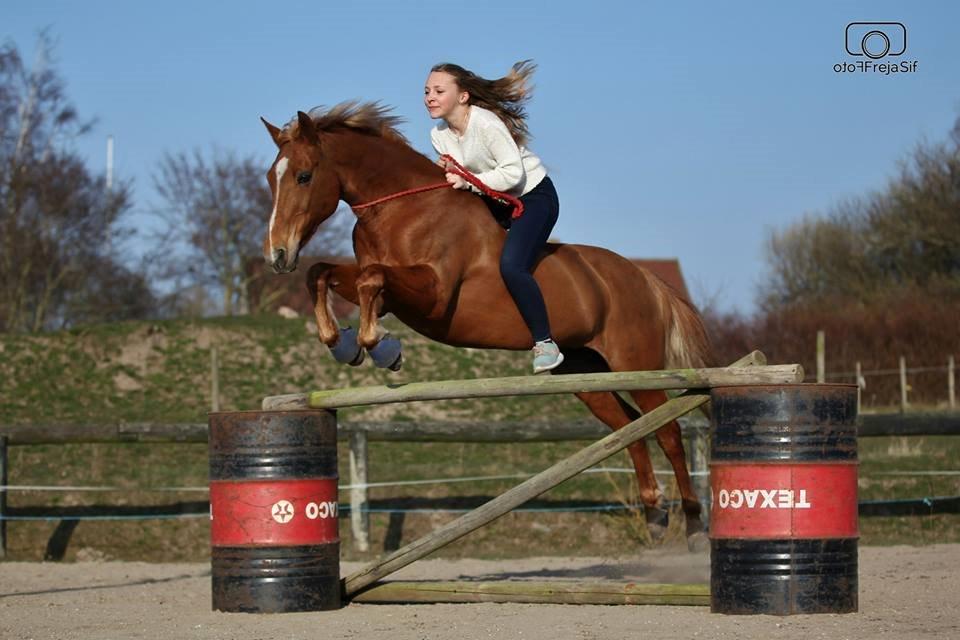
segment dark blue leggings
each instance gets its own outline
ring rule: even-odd
[[[537,258],[547,241],[559,215],[559,201],[554,185],[549,177],[545,177],[534,189],[520,198],[524,205],[524,212],[519,218],[512,221],[500,259],[500,270],[504,281],[535,341],[543,341],[551,336],[547,312],[541,291],[531,272]]]

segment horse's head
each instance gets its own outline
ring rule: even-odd
[[[276,158],[267,175],[273,198],[273,207],[264,244],[264,257],[276,273],[292,272],[296,267],[300,250],[311,238],[321,223],[336,211],[341,193],[340,181],[324,151],[321,138],[310,116],[303,112],[298,112],[298,120],[282,130],[262,119],[279,150]]]

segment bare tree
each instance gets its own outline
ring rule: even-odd
[[[769,270],[761,290],[761,307],[776,308],[804,301],[818,300],[833,295],[862,298],[872,286],[869,264],[865,259],[867,249],[862,232],[862,225],[854,216],[838,213],[828,218],[805,217],[784,230],[771,232],[765,246]]]
[[[899,175],[891,181],[886,194],[887,206],[869,210],[866,222],[877,259],[888,271],[887,276],[891,281],[953,296],[960,296],[960,118],[958,118],[949,140],[941,144],[919,144],[907,160],[901,163]]]
[[[888,298],[892,291],[912,289],[960,301],[960,121],[959,117],[948,141],[940,144],[920,144],[900,165],[900,172],[884,189],[867,197],[837,206],[825,217],[807,217],[784,230],[771,232],[766,245],[770,273],[760,290],[760,305],[768,311],[798,304],[815,304],[830,300],[849,300],[865,303]]]
[[[219,290],[223,313],[231,315],[250,311],[247,292],[250,278],[248,260],[262,253],[262,243],[272,204],[270,191],[264,176],[266,167],[252,158],[239,158],[234,153],[215,149],[207,155],[198,149],[190,153],[165,154],[154,184],[168,207],[160,214],[173,240],[183,249],[176,257],[166,260],[167,277],[178,278],[188,286],[197,285]],[[342,224],[324,225],[312,243],[312,250],[329,253],[343,250],[348,233]]]
[[[107,190],[102,177],[92,175],[79,157],[65,147],[71,140],[90,131],[91,123],[82,121],[66,98],[64,86],[51,63],[52,41],[46,33],[40,34],[37,57],[31,69],[26,67],[17,49],[9,43],[0,48],[0,331],[31,331],[110,318],[137,316],[148,311],[152,297],[144,278],[119,264],[117,247],[122,235],[120,221],[129,208],[129,189],[123,185]],[[136,301],[128,307],[119,295],[121,290]]]

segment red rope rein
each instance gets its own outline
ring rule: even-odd
[[[351,205],[352,209],[357,210],[362,209],[405,196],[452,186],[448,182],[443,182],[416,188],[409,189],[382,197],[366,203],[355,205]]]
[[[523,212],[524,206],[521,200],[507,193],[496,191],[486,185],[449,155],[440,156],[447,164],[446,171],[458,175],[484,194],[502,203],[514,207],[510,218],[517,219]],[[354,210],[359,210],[399,198],[414,194],[453,186],[446,182],[409,189],[388,195],[365,203],[350,206]]]

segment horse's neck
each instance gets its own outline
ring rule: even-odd
[[[415,264],[428,263],[435,266],[457,263],[461,269],[467,257],[484,253],[480,246],[502,243],[502,230],[495,222],[481,199],[447,189],[440,189],[425,193],[407,195],[359,212],[354,238],[357,257],[360,261],[389,262],[396,264]],[[433,163],[409,147],[373,136],[352,135],[337,152],[340,176],[344,198],[349,204],[356,205],[414,188],[443,183],[443,175]],[[462,251],[463,246],[470,246],[472,251]]]
[[[335,152],[344,200],[351,205],[365,203],[385,196],[432,183],[443,182],[430,162],[411,148],[384,138],[350,132],[341,135]]]

